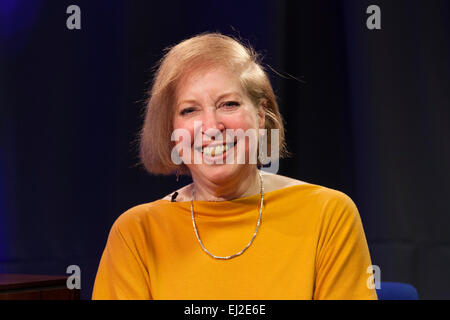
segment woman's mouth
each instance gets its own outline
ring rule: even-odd
[[[211,144],[206,146],[195,148],[196,150],[206,156],[211,157],[218,157],[223,155],[229,150],[233,148],[236,144],[236,142],[230,142],[232,143],[216,144]]]

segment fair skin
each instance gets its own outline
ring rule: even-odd
[[[224,201],[254,195],[260,193],[260,182],[257,165],[248,163],[248,140],[245,145],[246,157],[246,164],[240,164],[235,161],[231,163],[214,163],[210,161],[221,157],[225,159],[231,152],[227,151],[215,156],[201,151],[205,149],[194,148],[194,138],[196,134],[203,138],[202,146],[219,144],[216,134],[216,143],[208,139],[213,131],[225,142],[227,129],[241,130],[264,128],[265,122],[265,116],[263,104],[255,106],[241,88],[240,83],[234,75],[223,68],[219,67],[196,72],[185,76],[177,87],[176,96],[177,96],[173,122],[174,129],[183,129],[189,131],[191,138],[191,160],[197,152],[204,161],[200,164],[195,164],[192,160],[187,166],[194,182],[178,190],[177,201],[191,201],[193,187],[195,190],[195,200],[214,201]],[[261,172],[263,176],[265,193],[294,185],[305,184],[305,182],[278,175]],[[194,130],[194,121],[201,121],[203,126],[197,130]],[[171,194],[163,199],[170,200]],[[237,150],[236,144],[232,149]],[[234,152],[235,157],[238,152]]]

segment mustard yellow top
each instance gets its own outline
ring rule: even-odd
[[[312,184],[302,184],[265,193],[261,225],[252,245],[240,256],[227,260],[218,260],[211,257],[202,250],[194,232],[190,209],[190,202],[173,202],[161,200],[137,206],[122,214],[113,225],[97,272],[92,299],[199,299],[262,300],[293,299],[377,299],[375,289],[369,289],[367,284],[370,275],[366,272],[371,263],[368,247],[358,211],[353,201],[342,192]],[[238,252],[246,246],[254,233],[259,213],[260,194],[228,201],[218,202],[194,201],[195,220],[202,243],[213,255],[226,256]]]

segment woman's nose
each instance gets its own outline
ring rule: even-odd
[[[218,116],[214,109],[213,111],[209,111],[205,112],[203,117],[202,118],[202,132],[205,134],[214,135],[213,131],[218,131],[220,132],[224,130],[224,125],[220,116]]]

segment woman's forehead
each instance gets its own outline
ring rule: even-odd
[[[176,92],[177,100],[185,99],[192,95],[199,95],[208,93],[214,95],[214,96],[234,93],[235,94],[242,95],[243,93],[239,79],[239,77],[223,67],[216,67],[212,68],[194,70],[187,72],[179,79]]]

